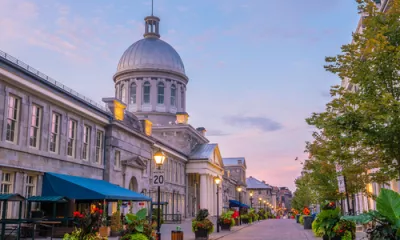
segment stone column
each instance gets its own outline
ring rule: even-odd
[[[202,209],[207,208],[207,203],[208,189],[207,175],[203,174],[201,175],[200,176],[200,208]]]

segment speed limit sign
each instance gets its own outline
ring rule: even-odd
[[[163,186],[165,182],[165,176],[164,171],[158,170],[153,172],[153,185],[156,186]]]

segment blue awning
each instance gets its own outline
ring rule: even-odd
[[[245,204],[238,202],[240,201],[234,200],[229,200],[229,205],[230,209],[232,207],[249,208],[249,206]]]
[[[70,199],[83,200],[110,200],[114,201],[118,200],[137,201],[151,201],[151,198],[141,194],[137,193],[102,180],[93,179],[48,172],[44,174],[42,196],[64,196]]]

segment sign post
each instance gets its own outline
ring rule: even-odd
[[[152,182],[154,186],[163,186],[165,183],[165,174],[163,170],[154,170],[153,173],[153,178]]]

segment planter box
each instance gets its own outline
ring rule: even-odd
[[[242,219],[242,223],[244,224],[248,224],[249,223],[249,219]]]
[[[198,229],[198,231],[195,231],[195,239],[198,240],[208,240],[209,234],[208,236],[208,231],[204,229]]]
[[[111,237],[116,237],[120,236],[120,231],[111,231],[110,234]]]
[[[230,231],[231,229],[231,225],[229,224],[220,224],[221,230],[226,230]]]
[[[184,240],[184,238],[183,231],[171,231],[171,240]]]
[[[304,221],[304,229],[312,229],[312,224],[313,220],[312,216],[305,216],[303,217]]]

